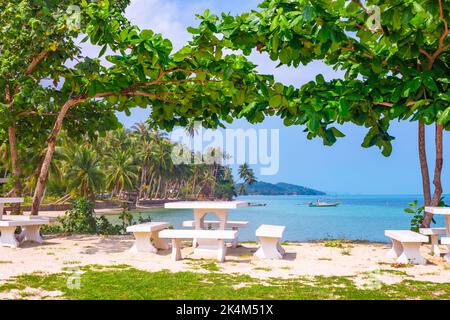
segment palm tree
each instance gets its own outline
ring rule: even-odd
[[[134,162],[133,157],[129,151],[120,150],[115,152],[110,152],[109,157],[105,160],[106,168],[106,185],[109,190],[112,190],[111,196],[118,194],[122,196],[125,189],[133,190],[138,177],[136,173],[138,170],[138,166]]]
[[[241,184],[239,189],[239,193],[242,194],[246,193],[246,185],[251,185],[255,183],[257,181],[255,177],[253,169],[250,168],[247,163],[245,163],[240,166],[238,170],[239,176],[242,180],[243,178],[243,183]]]
[[[101,189],[104,177],[102,170],[101,172],[100,162],[96,152],[87,146],[82,146],[77,150],[73,151],[71,150],[65,154],[66,172],[66,178],[69,182],[69,188],[81,196],[86,197],[95,198],[95,192]]]

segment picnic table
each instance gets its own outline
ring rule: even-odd
[[[218,230],[226,230],[228,218],[228,210],[248,206],[248,202],[242,201],[178,201],[164,204],[166,209],[192,209],[194,216],[194,230],[206,230],[205,217],[208,213],[215,214],[219,220]],[[211,239],[194,239],[193,243],[196,252],[207,252],[212,253],[221,249],[217,240]]]
[[[435,215],[443,215],[445,216],[446,232],[447,237],[450,237],[450,207],[425,207],[425,211],[431,213]]]

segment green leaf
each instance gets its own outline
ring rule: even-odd
[[[269,106],[272,108],[277,108],[281,105],[282,101],[282,96],[278,94],[272,96],[269,101]]]

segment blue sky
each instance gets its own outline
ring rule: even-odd
[[[278,128],[280,132],[280,168],[277,175],[261,177],[261,180],[272,182],[285,182],[299,184],[334,193],[371,194],[421,194],[421,183],[417,147],[417,124],[407,122],[393,123],[390,132],[395,138],[393,152],[389,158],[384,157],[377,148],[364,149],[360,146],[367,129],[349,125],[342,126],[342,131],[347,135],[331,147],[323,146],[321,140],[307,140],[302,127],[297,126],[285,128],[279,119],[272,117],[256,127],[261,128]],[[164,0],[132,0],[131,6],[127,10],[127,15],[130,20],[142,28],[149,28],[161,33],[172,41],[176,49],[182,46],[190,39],[185,27],[197,24],[195,13],[201,13],[207,8],[216,13],[226,12],[239,13],[256,8],[259,1],[251,0],[240,1]],[[321,72],[328,80],[341,75],[319,62],[297,68],[277,68],[266,56],[258,54],[250,57],[258,66],[260,72],[274,74],[277,81],[298,86],[314,78]],[[130,117],[120,114],[120,120],[128,127],[139,121],[146,121],[149,111],[137,108]],[[433,127],[428,129],[429,164],[431,171],[434,167],[433,146]],[[448,190],[450,175],[444,162],[443,179],[444,192]],[[255,127],[240,119],[229,127],[234,128],[241,128],[245,129]],[[450,159],[450,152],[445,148],[449,140],[449,134],[444,132],[444,159]],[[259,168],[255,166],[256,174]]]

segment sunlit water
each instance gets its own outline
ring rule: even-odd
[[[410,225],[411,214],[404,213],[403,209],[408,206],[408,202],[416,199],[421,200],[419,195],[381,196],[345,195],[347,196],[327,197],[330,201],[338,200],[341,204],[337,207],[324,207],[320,208],[308,207],[307,202],[316,201],[317,197],[303,196],[251,196],[241,197],[237,199],[257,203],[266,203],[266,207],[245,207],[234,210],[229,210],[229,220],[244,220],[250,222],[250,226],[240,230],[240,239],[244,241],[255,241],[255,231],[260,224],[286,225],[286,229],[283,238],[289,241],[298,241],[328,239],[364,240],[386,242],[387,240],[384,234],[384,229],[409,229]],[[150,209],[134,211],[133,215],[138,216],[138,211],[144,216],[150,215],[153,221],[166,221],[172,223],[175,228],[182,228],[183,220],[193,220],[193,214],[191,210]],[[444,219],[440,216],[435,216],[437,225],[444,226]],[[208,214],[207,219],[214,220],[214,216]],[[118,217],[111,217],[115,222]]]

